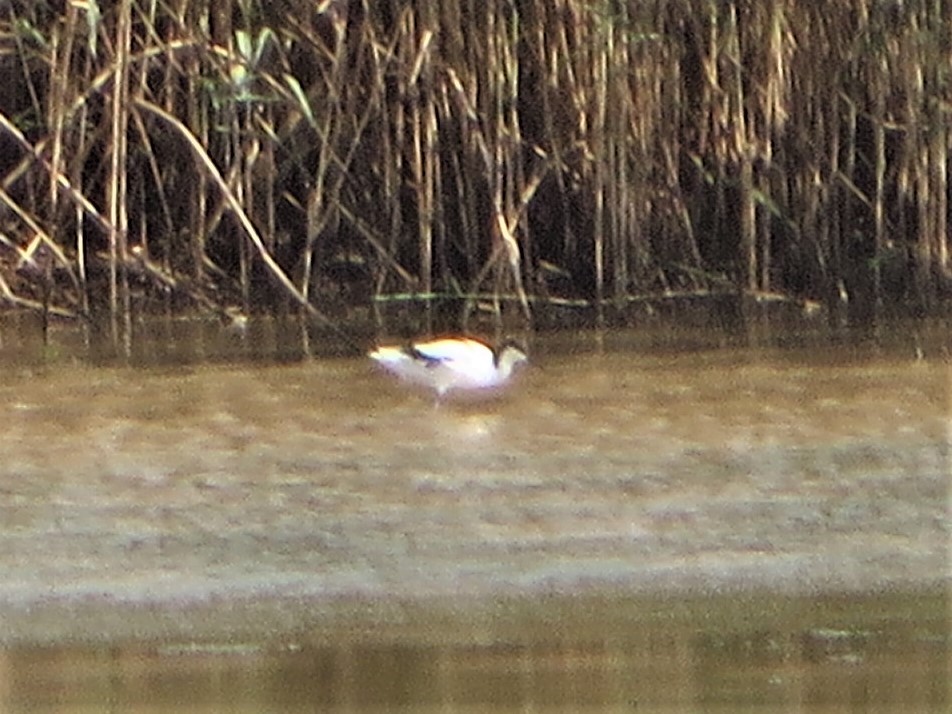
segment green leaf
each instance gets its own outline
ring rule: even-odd
[[[284,74],[283,78],[288,87],[294,95],[299,107],[304,114],[307,120],[311,126],[316,128],[316,122],[311,109],[309,101],[300,84],[295,76],[288,74]]]

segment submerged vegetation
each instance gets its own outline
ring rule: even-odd
[[[356,309],[408,298],[461,300],[464,317],[478,300],[527,319],[544,304],[591,305],[598,315],[644,297],[720,293],[787,297],[865,322],[898,301],[912,311],[934,312],[951,293],[949,153],[952,148],[952,4],[931,0],[800,3],[795,2],[456,0],[441,3],[350,0],[126,0],[118,3],[9,0],[0,20],[0,294],[5,303],[112,325],[113,335],[129,334],[135,314],[207,310],[231,316],[297,310],[328,322]]]

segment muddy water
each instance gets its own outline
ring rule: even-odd
[[[79,365],[5,368],[0,386],[5,418],[0,453],[0,647],[0,710],[37,705],[78,709],[105,700],[164,711],[187,701],[195,710],[283,711],[337,705],[356,709],[402,704],[416,710],[477,706],[504,709],[791,703],[843,706],[906,702],[940,709],[948,703],[949,369],[940,346],[917,350],[848,342],[838,346],[631,348],[623,334],[601,342],[579,335],[538,340],[531,367],[501,400],[433,406],[430,399],[393,384],[363,359],[328,359],[282,365],[254,362],[143,368],[97,368]]]

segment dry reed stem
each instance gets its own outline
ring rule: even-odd
[[[270,273],[292,299],[311,316],[319,319],[327,324],[333,324],[325,315],[314,307],[297,289],[280,266],[269,253],[260,236],[244,210],[204,148],[180,121],[159,107],[139,98],[134,105],[161,119],[176,131],[181,138],[185,140],[206,175],[217,187],[230,210],[237,219]]]

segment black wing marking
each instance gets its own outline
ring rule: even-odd
[[[427,368],[432,368],[449,361],[447,357],[437,357],[418,350],[414,345],[410,344],[404,348],[405,353],[424,364]]]

